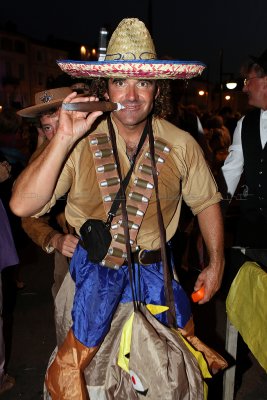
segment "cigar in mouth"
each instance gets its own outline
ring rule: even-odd
[[[121,103],[104,101],[90,101],[92,102],[88,102],[66,103],[62,103],[62,108],[67,111],[75,111],[86,112],[101,111],[106,112],[113,111],[117,111],[121,110],[125,108]]]

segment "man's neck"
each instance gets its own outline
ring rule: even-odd
[[[117,127],[119,135],[123,138],[125,142],[127,147],[133,147],[137,144],[138,145],[140,139],[146,124],[146,120],[141,123],[137,125],[124,125],[120,123],[120,121],[115,120],[117,121],[114,121]]]

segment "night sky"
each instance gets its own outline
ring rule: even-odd
[[[100,27],[105,26],[110,33],[124,17],[136,17],[144,21],[147,25],[151,24],[153,37],[159,58],[165,55],[182,60],[198,60],[207,64],[209,68],[205,74],[209,74],[210,80],[219,80],[219,67],[221,59],[224,73],[233,73],[237,78],[242,63],[246,60],[248,55],[260,55],[267,47],[267,0],[255,0],[249,3],[242,0],[205,0],[201,1],[157,0],[135,0],[131,2],[119,0],[85,1],[78,0],[69,2],[60,0],[48,0],[36,2],[16,0],[7,2],[3,0],[0,6],[0,22],[2,26],[8,21],[14,22],[17,26],[18,31],[38,39],[46,39],[49,34],[59,38],[80,42],[86,45],[97,45]]]

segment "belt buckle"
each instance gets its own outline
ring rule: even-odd
[[[141,264],[145,266],[150,265],[149,263],[144,263],[141,259],[142,256],[146,250],[147,249],[141,249],[138,253],[138,260],[139,264]]]

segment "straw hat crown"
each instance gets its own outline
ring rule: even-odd
[[[107,49],[107,53],[105,59],[106,61],[111,60],[152,60],[157,58],[155,49],[153,41],[149,32],[146,27],[144,23],[136,18],[128,18],[121,21],[112,35]]]
[[[57,62],[60,68],[69,75],[78,78],[117,78],[148,79],[189,79],[201,74],[206,65],[198,61],[160,60],[157,57],[154,44],[150,34],[144,23],[136,18],[126,18],[121,21],[113,33],[108,45],[105,60],[91,61],[59,60]]]

